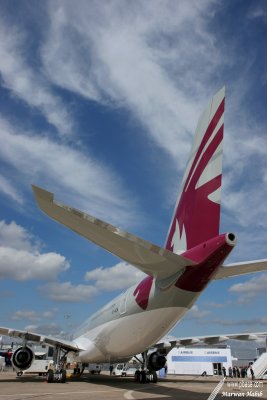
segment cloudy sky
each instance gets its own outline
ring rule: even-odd
[[[234,231],[239,241],[228,262],[267,258],[267,115],[266,111],[267,55],[267,1],[172,0],[134,1],[25,1],[1,0],[0,9],[0,269],[1,325],[56,334],[68,332],[122,290],[141,279],[140,272],[85,240],[42,214],[34,202],[30,184],[35,184],[55,193],[57,199],[160,245],[164,244],[192,138],[199,114],[211,98],[222,86],[226,85],[226,102],[221,232]],[[266,304],[267,274],[262,273],[211,284],[185,319],[171,332],[177,337],[181,336],[267,330]]]

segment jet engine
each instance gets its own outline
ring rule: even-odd
[[[34,359],[34,353],[29,347],[25,346],[19,348],[13,353],[12,358],[12,364],[16,370],[18,370],[22,371],[28,369],[31,365]]]
[[[166,363],[166,358],[164,355],[157,352],[152,352],[148,357],[148,369],[151,371],[157,371],[164,367]]]

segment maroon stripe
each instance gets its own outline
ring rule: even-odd
[[[194,188],[196,184],[200,177],[202,172],[203,172],[213,155],[223,139],[223,130],[224,126],[222,125],[213,139],[208,146],[199,163],[198,164],[193,177],[192,178],[191,183]]]
[[[213,132],[217,125],[224,111],[224,99],[223,99],[217,110],[214,115],[205,133],[201,143],[199,147],[189,173],[186,181],[184,186],[184,190],[186,188],[189,181],[194,170],[196,164],[206,144],[213,133]]]

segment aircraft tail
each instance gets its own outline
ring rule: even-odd
[[[225,87],[217,92],[205,109],[199,119],[195,134],[194,140],[185,172],[182,182],[181,189],[169,230],[165,247],[172,252],[179,254],[219,234],[222,169],[222,146],[224,123],[224,111]]]

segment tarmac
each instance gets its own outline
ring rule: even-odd
[[[254,381],[243,379],[227,379],[223,382],[222,377],[182,376],[176,376],[170,375],[165,378],[160,378],[157,384],[150,383],[142,384],[134,382],[133,378],[129,377],[110,377],[107,372],[96,375],[85,374],[79,378],[69,378],[66,383],[47,383],[44,377],[34,376],[25,376],[18,378],[15,372],[11,371],[0,372],[0,400],[29,400],[33,399],[54,400],[68,399],[81,400],[105,400],[109,399],[128,400],[150,400],[154,399],[161,400],[175,399],[188,400],[207,400],[235,398],[257,399],[267,399],[267,381]]]

